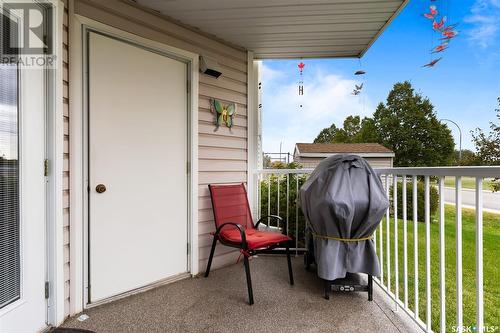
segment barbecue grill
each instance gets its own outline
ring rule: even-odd
[[[315,263],[319,277],[324,280],[325,288],[325,298],[329,298],[331,290],[346,292],[359,291],[368,291],[368,298],[372,301],[372,276],[380,276],[380,267],[373,239],[373,234],[389,206],[389,201],[380,179],[365,159],[356,155],[334,155],[322,161],[301,188],[300,193],[301,207],[307,221],[306,234],[306,245],[308,249],[305,255],[306,268]],[[368,274],[368,283],[364,285],[359,273]]]

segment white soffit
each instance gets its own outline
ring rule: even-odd
[[[409,0],[241,0],[136,0],[140,5],[154,10],[194,28],[215,36],[232,44],[254,51],[256,58],[265,59],[336,57],[361,57],[383,31],[405,6]]]

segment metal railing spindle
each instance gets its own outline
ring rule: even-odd
[[[390,254],[390,215],[389,208],[388,206],[386,213],[386,258],[387,280],[387,290],[390,291],[391,279],[391,275]],[[389,199],[390,190],[389,192],[390,184],[389,178],[387,175],[386,180],[386,194]]]
[[[418,183],[417,176],[412,176],[413,188],[412,187],[413,194],[412,201],[413,199],[413,223],[414,257],[414,318],[419,320],[419,296],[418,289],[419,291],[418,284],[419,280],[418,257]]]
[[[403,258],[404,264],[403,262],[404,288],[404,307],[408,309],[408,265],[407,242],[407,182],[406,175],[402,175],[402,192],[403,226]]]
[[[445,178],[440,176],[439,181],[439,245],[440,243],[439,249],[440,253],[439,257],[440,259],[439,263],[440,271],[440,330],[442,333],[446,332],[446,307],[445,296],[446,292],[445,283],[445,194],[444,190],[445,184]]]
[[[457,326],[460,330],[463,326],[463,300],[462,293],[463,295],[462,270],[462,191],[461,176],[457,176],[455,180],[455,185],[456,219],[456,307],[457,305],[456,314]]]
[[[286,174],[286,222],[288,227],[289,223],[289,198],[290,194],[289,187],[289,174]],[[288,234],[289,236],[289,231],[287,227],[287,236]]]
[[[397,185],[398,179],[397,175],[393,175],[393,200],[394,206],[393,204],[394,214],[394,261],[395,283],[395,310],[398,311],[399,287],[399,278],[398,255],[398,209],[397,204],[398,198]]]
[[[429,176],[425,176],[424,181],[424,192],[425,200],[424,198],[425,216],[425,243],[426,249],[425,253],[426,271],[426,326],[427,332],[431,332],[431,319],[432,321],[431,312],[431,278],[430,247],[430,191]]]
[[[483,179],[480,177],[476,177],[476,328],[477,328],[476,332],[484,332],[484,301],[483,278],[483,192],[482,183]]]

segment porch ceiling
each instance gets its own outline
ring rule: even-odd
[[[409,0],[235,0],[135,0],[140,4],[181,22],[234,44],[255,52],[255,57],[262,59],[333,57],[359,57],[363,55],[382,32],[404,7]]]

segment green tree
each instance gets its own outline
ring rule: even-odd
[[[354,141],[356,137],[359,133],[361,129],[361,121],[360,116],[348,116],[344,121],[342,129],[338,131],[336,138],[338,135],[340,139],[336,139],[336,142],[344,142],[348,143]]]
[[[368,117],[365,117],[362,121],[360,130],[358,133],[354,142],[361,143],[376,143],[380,142],[380,137],[377,131],[377,129],[375,123],[373,119]]]
[[[490,122],[490,133],[485,133],[482,129],[478,128],[474,131],[471,132],[473,139],[477,152],[477,156],[482,165],[500,165],[500,124],[495,124],[494,122]],[[500,108],[495,110],[496,114],[497,113],[496,117],[500,120]],[[499,105],[500,107],[500,98],[497,99]]]
[[[273,214],[278,215],[285,219],[288,217],[289,236],[293,236],[297,229],[297,239],[299,247],[304,247],[304,233],[306,221],[299,204],[297,200],[299,190],[306,180],[308,176],[305,174],[295,174],[283,175],[271,174],[266,176],[262,177],[260,184],[260,193],[261,215]],[[301,169],[297,163],[293,162],[287,164],[282,162],[273,162],[273,168],[290,169]],[[268,220],[273,226],[276,221]]]
[[[344,120],[342,128],[337,128],[335,124],[333,124],[328,128],[323,129],[313,142],[315,143],[356,143],[377,142],[378,138],[373,120],[366,117],[362,119],[358,116],[349,116]]]
[[[500,165],[500,124],[495,124],[494,122],[490,122],[490,133],[486,134],[483,130],[478,128],[471,133],[473,137],[473,142],[475,145],[477,152],[477,160],[483,165]],[[497,178],[492,181],[491,185],[492,191],[500,191],[500,178]],[[495,109],[497,119],[500,119],[500,97],[497,100],[499,108]]]
[[[338,130],[334,123],[331,126],[322,130],[315,139],[313,143],[332,143],[334,139],[335,135]]]
[[[380,103],[375,112],[373,118],[379,137],[379,143],[395,151],[395,166],[406,166],[411,167],[448,165],[452,163],[454,150],[454,140],[448,127],[437,119],[433,106],[428,99],[415,92],[410,82],[406,81],[402,83],[396,83],[387,98],[386,104]]]
[[[461,159],[460,157],[460,153],[459,149],[454,151],[454,156],[453,165],[468,166],[475,166],[480,165],[480,161],[478,161],[478,158],[476,154],[472,151],[467,149],[463,149],[461,152]]]
[[[264,153],[263,156],[263,168],[271,168],[272,160],[271,162],[271,157],[268,155]]]

